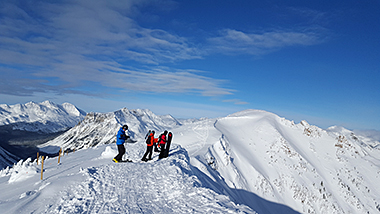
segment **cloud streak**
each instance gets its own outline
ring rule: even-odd
[[[271,31],[260,33],[246,33],[241,31],[230,29],[226,29],[219,32],[219,36],[214,37],[208,39],[211,45],[212,49],[210,52],[218,52],[228,54],[239,54],[262,55],[286,47],[299,45],[300,46],[308,46],[318,44],[322,42],[321,36],[315,31],[294,31],[290,30],[286,31]]]
[[[27,4],[10,2],[1,2],[0,31],[0,65],[7,69],[7,73],[3,73],[4,77],[13,73],[30,80],[26,85],[24,80],[13,78],[3,78],[2,83],[8,82],[8,89],[1,92],[23,95],[29,95],[33,90],[38,92],[56,90],[62,93],[70,91],[65,89],[72,88],[71,92],[83,86],[84,82],[93,82],[104,86],[123,90],[148,92],[197,93],[206,96],[210,96],[230,94],[230,90],[221,87],[221,80],[208,78],[190,70],[176,71],[169,69],[155,69],[159,63],[200,58],[199,50],[191,46],[186,39],[159,29],[151,29],[140,27],[131,17],[138,6],[147,2],[141,1],[75,1],[69,2],[63,1],[53,4],[42,1]],[[145,70],[136,68],[126,69],[124,65],[135,61],[147,66]],[[59,79],[60,87],[50,87],[47,81]]]
[[[99,96],[103,94],[82,89],[96,84],[105,87],[109,90],[157,93],[179,93],[198,94],[204,96],[220,96],[233,94],[234,90],[225,87],[227,81],[208,77],[205,72],[188,69],[174,69],[160,65],[166,63],[173,63],[184,60],[201,59],[207,55],[216,52],[226,54],[246,54],[259,55],[288,46],[299,45],[312,45],[318,43],[319,36],[312,32],[275,31],[258,34],[251,34],[231,29],[222,30],[218,36],[211,38],[204,38],[204,44],[192,44],[188,39],[161,29],[153,29],[141,27],[134,19],[140,8],[148,4],[162,4],[162,1],[91,1],[83,0],[81,1],[56,1],[52,3],[44,1],[27,2],[23,1],[1,1],[0,6],[0,66],[2,70],[1,93],[17,95],[29,95],[34,92],[91,94]],[[237,105],[246,103],[241,101],[236,101]],[[172,1],[165,1],[169,5]]]
[[[248,102],[242,101],[238,99],[231,99],[229,100],[223,100],[223,102],[232,103],[234,103],[236,105],[243,105],[250,104]]]

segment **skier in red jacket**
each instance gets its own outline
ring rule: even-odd
[[[165,130],[163,134],[160,135],[159,140],[160,148],[161,150],[159,155],[159,159],[160,159],[164,158],[165,152],[166,136],[168,132]]]
[[[154,136],[155,132],[153,131],[152,130],[147,138],[146,142],[147,146],[147,149],[142,159],[140,160],[147,162],[145,161],[152,160],[152,155],[154,140]],[[147,160],[146,156],[149,155]]]

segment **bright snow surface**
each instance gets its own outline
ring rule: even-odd
[[[178,145],[173,146],[170,157],[162,160],[157,160],[157,152],[151,162],[121,163],[116,164],[111,161],[118,151],[112,146],[103,145],[98,147],[74,152],[62,157],[59,165],[57,158],[46,159],[44,166],[44,179],[40,181],[40,169],[41,165],[37,166],[35,162],[31,163],[27,161],[8,172],[8,176],[0,177],[1,196],[0,209],[4,213],[254,213],[249,207],[235,204],[226,196],[202,184],[202,179],[207,179],[204,175],[189,164],[189,160],[186,151]],[[142,155],[141,145],[135,144],[127,144],[127,157],[138,160]]]
[[[40,169],[35,162],[21,162],[13,168],[0,171],[0,211],[7,213],[256,213],[380,213],[380,157],[379,142],[353,133],[343,128],[334,127],[327,130],[323,130],[304,121],[298,124],[264,111],[250,110],[239,112],[223,118],[191,120],[184,121],[180,124],[173,123],[164,127],[175,134],[169,158],[158,160],[156,152],[153,161],[145,163],[138,161],[145,151],[144,138],[147,127],[163,128],[166,120],[154,117],[150,111],[129,111],[125,109],[111,114],[93,115],[49,144],[57,146],[61,143],[63,148],[71,148],[73,139],[82,139],[79,132],[86,132],[86,139],[76,146],[84,148],[61,158],[61,163],[57,164],[57,158],[47,159],[44,169],[44,179],[40,181]],[[101,135],[94,134],[94,127],[108,139],[103,143],[110,142],[117,130],[117,122],[130,124],[129,134],[138,141],[134,144],[126,144],[127,152],[126,157],[136,161],[132,163],[112,164],[111,159],[117,153],[115,144],[102,145]],[[85,146],[95,142],[98,146],[89,148]]]

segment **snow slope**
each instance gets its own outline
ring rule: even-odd
[[[17,194],[10,191],[0,199],[0,207],[14,213],[24,209],[21,205],[35,209],[39,212],[62,213],[129,213],[226,213],[230,212],[267,213],[380,213],[380,189],[378,184],[380,180],[380,158],[379,141],[364,135],[350,131],[341,127],[333,127],[323,130],[304,121],[298,124],[268,112],[256,110],[248,110],[236,113],[224,118],[209,119],[177,120],[169,116],[157,116],[148,110],[134,110],[123,109],[110,113],[90,113],[81,123],[57,138],[42,146],[53,148],[55,153],[60,146],[66,150],[82,149],[78,152],[72,153],[68,156],[72,165],[68,168],[58,165],[46,170],[46,174],[53,173],[47,179],[54,177],[59,178],[61,185],[50,185],[54,187],[46,191],[44,185],[34,180],[34,187],[22,188]],[[138,143],[126,144],[128,157],[138,161],[145,151],[144,136],[148,130],[155,130],[157,136],[164,130],[173,131],[173,146],[169,158],[155,162],[112,165],[108,163],[115,153],[115,145],[102,145],[114,142],[116,132],[122,124],[129,124],[128,134]],[[15,183],[10,181],[16,170],[9,169],[0,172],[0,188],[8,189]],[[116,193],[119,200],[111,199],[111,195]],[[151,202],[160,209],[148,207]],[[64,195],[58,197],[54,195],[58,192]],[[20,198],[25,201],[18,205]],[[98,151],[97,155],[89,151]],[[111,151],[112,155],[103,155]]]
[[[378,184],[380,180],[380,157],[379,142],[362,136],[357,136],[353,133],[345,129],[336,127],[328,130],[323,130],[304,121],[298,124],[264,111],[248,110],[233,114],[227,117],[216,119],[214,124],[212,121],[194,123],[193,126],[183,127],[174,130],[176,142],[180,142],[183,147],[188,149],[193,158],[191,163],[217,182],[226,182],[226,190],[235,200],[253,207],[260,213],[278,213],[266,204],[260,204],[253,200],[246,194],[233,194],[238,190],[245,190],[249,193],[254,193],[264,199],[278,203],[285,204],[298,211],[304,213],[375,213],[380,211],[380,189]]]
[[[0,187],[2,191],[0,198],[0,210],[4,213],[256,213],[246,205],[237,205],[226,196],[214,190],[200,180],[206,177],[189,164],[189,158],[186,151],[178,145],[173,146],[172,155],[166,159],[158,161],[155,153],[153,162],[115,164],[111,160],[117,153],[115,147],[103,145],[93,148],[83,150],[61,157],[61,163],[57,164],[57,158],[50,158],[46,160],[44,168],[44,179],[40,181],[40,167],[34,162],[27,161],[21,162],[14,168],[0,171]],[[129,144],[127,151],[127,157],[134,159],[140,159],[145,148],[143,144]]]
[[[13,129],[48,133],[57,132],[65,130],[74,126],[83,119],[86,113],[73,105],[69,103],[63,103],[62,105],[56,104],[50,101],[45,101],[40,103],[31,102],[24,104],[9,105],[5,104],[0,104],[0,125],[12,125]]]

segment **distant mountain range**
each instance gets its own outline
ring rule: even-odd
[[[23,130],[33,132],[52,133],[66,130],[74,126],[85,117],[86,113],[78,108],[72,104],[68,103],[63,103],[62,105],[56,104],[50,101],[46,101],[39,103],[31,102],[24,104],[9,105],[5,104],[0,104],[0,126],[9,125],[7,126],[12,126],[12,129],[17,130]]]
[[[38,150],[37,145],[43,143],[56,137],[77,124],[85,117],[86,113],[70,103],[64,103],[61,105],[49,101],[45,101],[40,103],[31,102],[24,104],[9,105],[5,104],[0,104],[0,166],[1,168],[12,165],[20,159],[24,159],[28,157],[35,157]]]
[[[164,131],[166,129],[170,129],[174,127],[180,126],[180,123],[170,115],[157,116],[149,110],[144,110],[140,109],[134,110],[128,110],[127,107],[114,112],[106,113],[90,113],[77,125],[61,135],[45,144],[45,145],[58,146],[69,150],[86,148],[95,146],[99,144],[108,144],[116,142],[116,132],[122,125],[126,124],[130,127],[127,132],[130,137],[138,139],[144,138],[146,134],[149,130],[155,130],[157,134]],[[44,145],[40,145],[39,147],[44,147]]]

